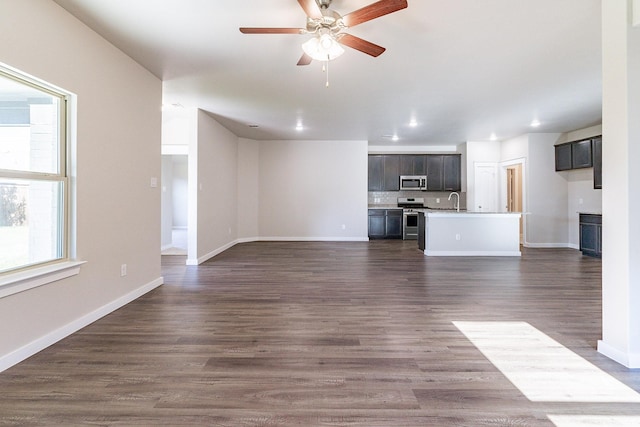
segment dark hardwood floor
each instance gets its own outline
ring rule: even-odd
[[[525,322],[594,366],[636,394],[640,388],[640,372],[628,370],[594,351],[601,334],[601,262],[570,249],[525,249],[522,258],[426,258],[417,250],[415,242],[373,241],[368,243],[266,242],[240,244],[198,267],[184,267],[185,257],[163,257],[164,285],[0,375],[0,425],[205,426],[576,426],[586,415],[591,425],[613,426],[617,419],[640,421],[640,403],[595,398],[590,401],[532,400],[476,347],[452,322]],[[538,356],[522,354],[535,372]],[[559,361],[542,370],[568,370]],[[515,338],[512,351],[523,350]],[[575,424],[561,424],[558,419],[567,419]]]

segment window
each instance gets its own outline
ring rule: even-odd
[[[66,94],[44,84],[0,66],[0,275],[68,259],[68,238],[69,216],[67,210],[69,196],[67,170],[66,118],[67,106]]]

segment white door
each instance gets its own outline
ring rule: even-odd
[[[476,163],[474,176],[475,178],[475,206],[472,207],[472,210],[480,212],[498,212],[498,190],[497,167],[497,163]]]

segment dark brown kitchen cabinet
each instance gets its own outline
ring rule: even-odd
[[[588,168],[593,166],[592,153],[592,138],[560,144],[555,146],[555,171],[561,171],[575,169]]]
[[[368,191],[399,191],[399,175],[427,175],[427,191],[461,191],[461,154],[447,154],[441,155],[431,154],[399,155],[395,154],[383,155],[373,154],[368,156]]]
[[[571,143],[571,156],[572,160],[571,163],[573,169],[588,168],[593,166],[592,157],[592,142],[591,138],[586,140],[578,141]]]
[[[385,238],[386,234],[386,228],[385,224],[386,220],[386,210],[382,209],[368,209],[368,237],[371,239],[380,239]]]
[[[368,209],[368,235],[370,239],[402,239],[403,213],[402,209]]]
[[[564,143],[555,146],[555,171],[563,171],[593,167],[593,181],[594,189],[602,189],[602,136],[597,136],[592,138]]]
[[[572,152],[571,143],[564,143],[566,144],[555,145],[555,171],[563,171],[572,169]]]
[[[594,183],[594,189],[602,189],[602,136],[593,139],[592,142],[593,167]]]
[[[382,191],[383,186],[384,168],[384,160],[383,156],[375,155],[368,155],[368,191]]]
[[[429,155],[426,160],[427,166],[427,191],[444,191],[443,161],[443,155]]]
[[[395,155],[384,155],[384,172],[383,191],[399,191],[400,161],[399,156]]]
[[[443,179],[444,191],[461,191],[461,155],[443,155]]]
[[[427,191],[460,191],[461,187],[461,159],[460,155],[427,155]]]
[[[412,155],[400,155],[400,175],[426,175],[426,156],[424,155],[410,154]]]
[[[391,209],[386,211],[386,219],[385,223],[386,229],[386,238],[391,239],[402,239],[403,235],[402,231],[403,223],[403,213],[402,209]]]
[[[399,179],[400,161],[399,156],[395,155],[368,155],[368,191],[399,191]]]
[[[602,216],[598,214],[592,214],[580,213],[579,218],[580,251],[585,255],[595,257],[602,257]]]

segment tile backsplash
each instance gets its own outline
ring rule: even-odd
[[[419,197],[424,198],[424,205],[433,208],[454,208],[454,198],[447,200],[449,196],[450,192],[429,192],[407,191],[398,191],[394,192],[368,192],[368,205],[396,205],[398,197],[405,197],[410,198],[414,197],[419,198]],[[460,191],[460,209],[466,209],[466,193]]]

